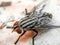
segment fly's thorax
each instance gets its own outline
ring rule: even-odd
[[[28,30],[33,29],[36,24],[37,20],[38,19],[34,16],[32,16],[28,17],[26,19],[26,17],[22,19],[21,18],[20,24],[20,28],[24,30]]]

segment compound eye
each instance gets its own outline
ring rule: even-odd
[[[15,31],[19,34],[23,33],[21,32],[23,31],[19,28],[17,28],[13,31]]]
[[[19,24],[19,21],[16,21],[13,26],[15,26]]]

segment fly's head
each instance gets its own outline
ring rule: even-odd
[[[18,33],[18,34],[22,33],[22,30],[18,27],[19,21],[16,21],[13,26],[14,27],[12,32],[14,32],[14,31]]]

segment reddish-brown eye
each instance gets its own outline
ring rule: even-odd
[[[19,34],[23,31],[19,28],[17,28],[13,31],[15,31]]]
[[[19,24],[19,21],[16,21],[13,26],[15,26]]]
[[[15,32],[14,31],[18,33],[19,34],[23,31],[21,29],[17,27],[18,28],[13,28],[13,31],[11,32]],[[13,26],[14,27],[16,27],[19,23],[19,21],[16,21]]]

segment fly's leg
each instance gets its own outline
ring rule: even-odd
[[[38,35],[38,31],[36,31],[35,29],[32,31],[36,32],[36,34],[32,39],[32,45],[34,45],[34,38]]]
[[[20,38],[20,37],[24,35],[26,31],[24,31],[18,38],[14,44],[16,45]]]

